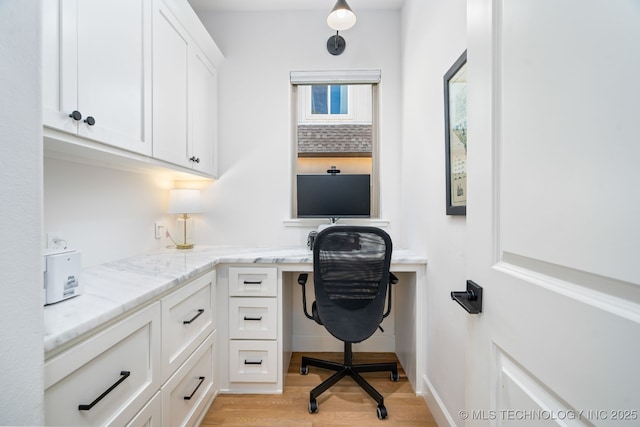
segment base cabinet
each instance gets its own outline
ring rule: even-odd
[[[215,318],[216,272],[212,271],[193,279],[168,294],[159,296],[157,300],[81,341],[68,349],[47,359],[45,363],[45,425],[72,426],[192,426],[199,422],[218,391]]]
[[[215,331],[204,342],[162,387],[162,400],[163,422],[165,426],[178,427],[194,426],[199,420],[201,415],[207,408],[209,404],[214,397],[217,390],[217,376],[215,358]]]
[[[279,359],[278,342],[278,269],[271,267],[229,267],[228,297],[228,357],[229,389],[233,392],[258,392],[273,391],[277,388]]]
[[[162,400],[161,392],[157,392],[154,396],[133,419],[125,427],[162,427]]]
[[[160,302],[156,303],[134,314],[55,357],[45,362],[45,425],[97,426],[102,425],[122,426],[131,420],[159,388],[160,370]]]

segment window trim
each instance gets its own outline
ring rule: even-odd
[[[324,222],[314,219],[298,218],[297,214],[296,177],[298,173],[297,164],[297,131],[299,110],[298,106],[299,86],[317,84],[371,84],[372,132],[373,145],[372,150],[372,177],[371,200],[371,218],[362,218],[354,221],[371,223],[381,221],[380,196],[380,158],[379,135],[380,119],[379,86],[381,79],[380,70],[361,70],[359,71],[294,71],[290,72],[291,94],[291,142],[292,146],[290,183],[291,187],[290,198],[290,225],[299,224],[315,224]],[[345,222],[354,220],[344,218]]]

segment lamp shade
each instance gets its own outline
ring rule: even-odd
[[[169,205],[168,214],[202,213],[202,207],[201,203],[200,190],[194,189],[174,189],[169,191]]]
[[[347,3],[346,0],[338,0],[336,4],[330,13],[327,18],[327,23],[329,27],[337,31],[343,31],[348,29],[352,27],[356,22],[356,16]]]

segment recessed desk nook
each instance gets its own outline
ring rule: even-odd
[[[84,290],[81,295],[45,308],[45,420],[47,424],[99,424],[124,425],[133,420],[140,422],[161,416],[163,425],[199,422],[218,393],[281,393],[292,352],[319,351],[341,351],[342,343],[304,317],[298,274],[313,271],[312,252],[305,248],[242,248],[197,246],[193,249],[180,251],[172,249],[112,262],[82,270]],[[394,249],[391,270],[400,279],[393,289],[393,314],[382,323],[383,330],[361,344],[354,346],[354,352],[363,351],[395,352],[414,390],[424,394],[423,375],[425,360],[426,317],[424,308],[426,258],[402,249]],[[78,411],[78,405],[93,404],[95,398],[117,381],[119,385],[94,406],[102,406],[93,419],[90,411]],[[309,304],[313,297],[312,274],[308,275],[307,296]],[[69,403],[70,396],[79,401]]]

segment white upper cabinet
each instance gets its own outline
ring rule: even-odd
[[[191,57],[189,101],[190,108],[189,115],[191,130],[190,148],[193,157],[192,164],[196,169],[213,175],[217,174],[217,77],[216,70],[200,50],[196,50]]]
[[[212,176],[216,176],[217,126],[217,75],[214,63],[221,59],[222,55],[191,9],[184,7],[180,1],[170,0],[155,0],[153,14],[153,131],[154,138],[153,157],[192,169]]]
[[[151,0],[47,0],[43,4],[43,121],[45,126],[137,153],[148,155],[152,154],[151,113]]]

